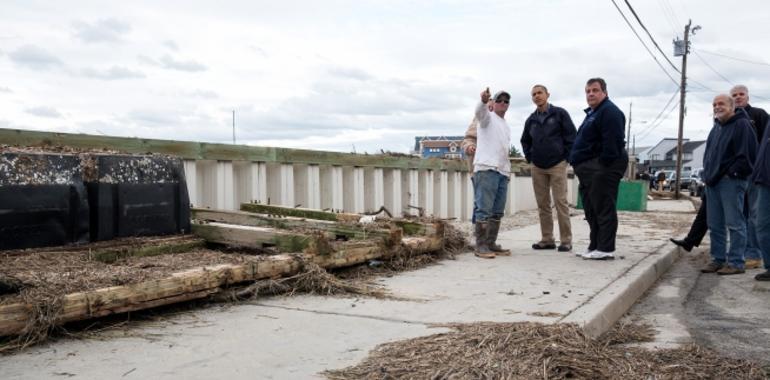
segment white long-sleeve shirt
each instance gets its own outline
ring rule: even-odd
[[[477,130],[477,146],[474,161],[474,172],[486,170],[495,170],[507,177],[510,177],[511,167],[509,158],[510,140],[510,128],[505,120],[494,112],[490,112],[485,103],[479,102],[474,113],[479,121],[479,126]]]

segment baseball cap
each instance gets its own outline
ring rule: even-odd
[[[509,101],[511,97],[510,94],[505,91],[500,91],[496,92],[492,99],[497,102],[500,98],[505,97],[506,97]]]

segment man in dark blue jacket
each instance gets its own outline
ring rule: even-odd
[[[586,252],[580,255],[587,259],[614,259],[615,244],[618,222],[616,207],[619,183],[628,165],[628,155],[625,149],[624,138],[625,117],[622,111],[608,99],[606,83],[602,78],[593,78],[588,80],[585,88],[586,98],[589,108],[585,109],[587,115],[579,129],[569,157],[569,161],[580,181],[579,191],[582,198],[585,215],[590,227],[590,243]]]
[[[541,240],[532,245],[532,249],[557,249],[553,233],[553,217],[551,209],[552,200],[551,193],[553,194],[553,202],[556,208],[559,226],[560,240],[559,251],[568,253],[572,248],[572,237],[567,194],[567,160],[576,135],[575,127],[567,111],[548,102],[550,94],[545,86],[538,84],[533,87],[531,93],[532,100],[537,108],[525,122],[521,142],[526,161],[532,163],[531,175],[536,201],[538,206],[541,231]]]
[[[706,201],[708,225],[710,230],[712,263],[700,270],[704,273],[717,273],[721,275],[727,275],[745,273],[744,256],[747,240],[747,231],[746,218],[743,212],[744,199],[748,185],[748,178],[752,173],[754,160],[756,153],[757,140],[746,112],[735,112],[734,99],[724,93],[716,96],[713,101],[714,125],[707,139],[702,176],[706,186],[707,197]],[[730,251],[727,251],[727,233],[729,229]]]
[[[756,232],[756,219],[759,211],[757,207],[757,194],[756,190],[751,182],[749,182],[746,199],[746,203],[744,212],[747,216],[748,220],[747,225],[747,246],[745,254],[745,269],[752,269],[760,267],[762,254],[758,244],[758,238]],[[766,125],[770,119],[768,113],[762,108],[754,107],[749,104],[749,91],[747,87],[739,84],[734,86],[729,92],[734,101],[736,109],[743,109],[748,115],[753,129],[757,138],[761,139],[764,133]]]
[[[758,245],[762,253],[762,257],[766,271],[755,276],[755,279],[759,281],[770,281],[770,211],[770,175],[770,129],[766,124],[755,163],[752,178],[757,194],[757,209],[764,211],[756,215],[756,234]]]

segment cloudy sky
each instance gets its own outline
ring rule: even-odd
[[[517,141],[524,121],[533,108],[528,93],[535,82],[549,86],[552,102],[567,109],[578,125],[583,118],[585,79],[596,75],[606,78],[610,97],[626,112],[633,101],[633,126],[637,146],[651,145],[663,137],[675,137],[678,117],[677,85],[665,74],[633,34],[611,0],[510,0],[477,2],[450,0],[424,2],[396,0],[260,1],[3,1],[0,5],[0,128],[7,128],[232,143],[232,113],[234,109],[237,143],[351,152],[409,151],[416,135],[461,135],[471,118],[478,93],[486,86],[510,91],[514,97],[507,118]],[[629,0],[648,30],[678,69],[682,59],[672,57],[672,38],[681,37],[688,18],[702,27],[693,38],[687,74],[692,82],[688,92],[685,138],[704,139],[710,127],[710,103],[715,92],[727,92],[734,82],[748,85],[754,106],[770,107],[770,3],[761,0],[741,1],[739,10],[720,0]],[[678,81],[680,77],[652,44],[622,0],[615,1],[669,74]]]

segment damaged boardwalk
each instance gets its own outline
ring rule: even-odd
[[[321,371],[341,368],[359,363],[377,344],[448,331],[435,325],[456,322],[509,322],[530,321],[548,323],[574,322],[581,326],[593,337],[605,331],[668,269],[679,253],[665,243],[672,233],[688,226],[693,214],[661,210],[644,213],[620,213],[617,260],[611,261],[585,261],[570,253],[533,251],[529,247],[539,233],[539,227],[535,224],[501,233],[499,243],[513,251],[513,256],[484,261],[466,253],[425,268],[376,279],[394,298],[383,299],[354,296],[319,296],[269,297],[227,306],[216,306],[96,334],[100,339],[64,340],[34,347],[20,353],[0,358],[0,376],[4,378],[39,379],[68,374],[83,378],[176,378],[197,379],[220,378],[238,379],[269,378],[275,379],[320,377]],[[588,228],[580,215],[571,218],[576,238],[588,237]],[[575,250],[585,250],[586,240],[576,240]],[[667,202],[685,210],[692,210],[688,203]]]

